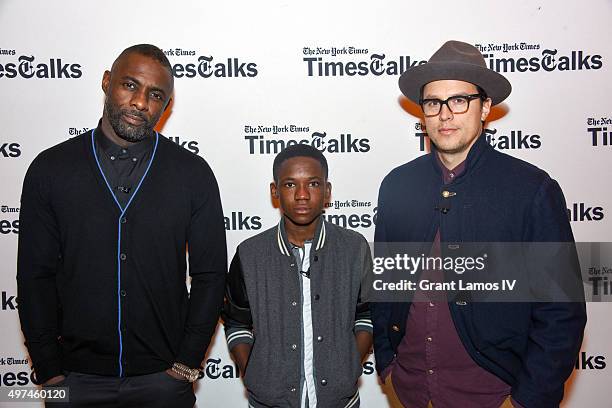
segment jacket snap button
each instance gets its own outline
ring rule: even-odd
[[[291,350],[296,350],[297,349],[297,345],[296,344],[292,344],[291,348],[293,349]]]
[[[456,305],[463,306],[467,305],[467,302],[463,301],[458,301],[457,300]]]
[[[323,341],[323,337],[322,336],[318,336],[317,339],[318,342],[322,342]]]
[[[326,379],[322,379],[321,381],[321,385],[323,386],[327,385],[327,381]]]
[[[399,326],[395,325],[393,325],[392,328],[393,331],[398,332],[400,331]]]

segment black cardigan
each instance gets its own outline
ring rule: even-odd
[[[109,376],[139,375],[165,370],[176,360],[194,368],[200,365],[215,328],[223,298],[227,257],[223,216],[217,183],[212,171],[205,161],[161,136],[149,170],[129,207],[122,213],[105,183],[92,148],[92,132],[87,132],[43,152],[33,161],[25,177],[21,202],[17,279],[19,312],[22,329],[38,381],[43,382],[65,370]],[[185,281],[187,268],[186,251],[188,247],[191,296],[187,292]]]

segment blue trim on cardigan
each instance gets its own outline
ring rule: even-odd
[[[117,291],[118,307],[118,323],[119,345],[119,376],[123,377],[122,353],[123,351],[122,344],[121,321],[121,236],[122,229],[121,225],[121,220],[137,193],[148,173],[156,154],[159,138],[158,132],[156,132],[156,136],[155,143],[152,154],[147,167],[137,186],[124,209],[117,199],[115,194],[107,179],[101,166],[98,157],[96,153],[94,135],[94,129],[92,129],[91,134],[92,151],[99,170],[114,200],[121,212],[118,219],[117,261],[117,277],[118,287]]]

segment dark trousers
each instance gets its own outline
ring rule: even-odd
[[[92,408],[142,408],[146,407],[157,408],[192,408],[196,400],[192,384],[186,381],[178,380],[164,372],[145,375],[119,378],[70,372],[66,374],[66,379],[54,387],[69,387],[69,403],[56,403],[48,402],[44,405],[49,408],[79,408],[83,407]]]

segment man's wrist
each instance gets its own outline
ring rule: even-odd
[[[190,382],[194,382],[198,379],[200,374],[200,370],[196,368],[191,368],[186,365],[181,363],[175,362],[172,366],[170,370],[174,373],[180,376],[186,380]]]

